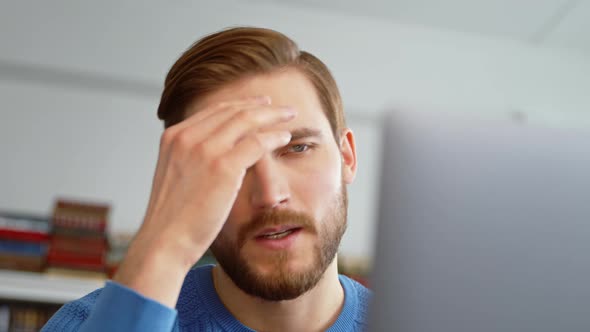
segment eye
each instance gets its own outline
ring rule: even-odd
[[[290,152],[299,153],[301,153],[306,151],[311,147],[307,144],[295,144],[297,145],[293,145],[289,148],[290,150]]]
[[[307,155],[315,146],[315,144],[311,143],[298,143],[300,144],[295,144],[288,146],[281,150],[280,155],[287,157],[287,156],[296,157]]]

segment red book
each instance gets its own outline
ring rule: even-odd
[[[50,249],[48,254],[47,259],[48,266],[69,266],[83,268],[87,268],[95,270],[98,269],[104,269],[106,261],[104,255],[88,255],[74,254],[65,252],[61,252],[54,250]]]
[[[50,245],[52,249],[59,251],[74,252],[88,254],[93,254],[93,253],[98,255],[107,252],[108,248],[108,243],[106,238],[85,238],[69,236],[59,235],[53,235],[51,239]]]
[[[23,241],[30,242],[47,242],[50,238],[49,234],[43,232],[20,230],[4,228],[0,228],[0,238],[11,240]]]

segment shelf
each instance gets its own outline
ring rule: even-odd
[[[68,277],[55,276],[38,273],[25,272],[5,270],[0,270],[0,299],[61,304],[77,299],[95,290],[104,286],[104,281],[96,280],[85,280]]]

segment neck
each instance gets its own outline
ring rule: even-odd
[[[222,302],[235,318],[245,325],[257,331],[324,331],[336,321],[344,303],[344,292],[338,278],[337,263],[336,257],[314,288],[294,300],[278,301],[269,301],[247,294],[237,287],[218,264],[213,270],[213,278],[216,290]]]

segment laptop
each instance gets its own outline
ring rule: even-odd
[[[370,312],[369,331],[424,332],[487,332],[530,331],[541,332],[590,331],[590,128],[570,128],[528,123],[523,116],[490,117],[453,113],[436,113],[409,111],[394,111],[387,114],[384,124],[379,217],[377,233],[375,264],[370,281],[375,293]]]

